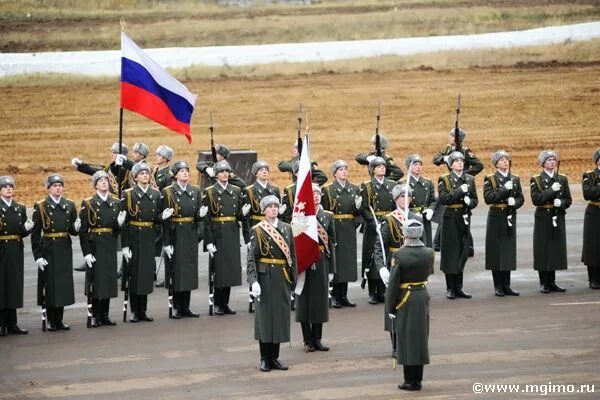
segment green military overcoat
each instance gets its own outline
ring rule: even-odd
[[[586,208],[584,218],[583,246],[582,255],[582,262],[588,266],[600,268],[600,168],[597,168],[592,171],[585,172],[582,179],[582,188],[584,199],[589,202]]]
[[[411,212],[423,216],[422,220],[424,232],[423,235],[423,241],[427,247],[432,247],[432,243],[433,239],[432,234],[432,228],[431,221],[426,219],[423,215],[423,212],[428,209],[435,211],[437,206],[437,200],[435,196],[435,192],[434,185],[430,179],[420,176],[417,181],[412,175],[409,175],[410,179],[409,183],[412,193],[412,200],[410,206]],[[404,185],[406,184],[406,176],[397,183]]]
[[[0,201],[0,309],[15,309],[23,307],[24,269],[24,253],[23,240],[29,233],[24,226],[27,219],[26,211],[26,207],[13,199],[9,207],[1,198]]]

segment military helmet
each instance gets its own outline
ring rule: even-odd
[[[143,162],[139,162],[132,167],[132,172],[131,170],[134,179],[138,177],[137,176],[140,172],[145,171],[147,171],[150,175],[151,173],[151,169],[149,165],[147,163]]]
[[[338,169],[343,168],[348,168],[348,164],[343,160],[339,159],[341,160],[337,160],[332,164],[331,171],[334,176]]]
[[[275,204],[279,207],[280,207],[280,203],[278,198],[274,195],[267,195],[261,199],[259,204],[260,206],[261,213],[265,213],[267,207],[271,205],[271,204]]]
[[[260,169],[267,168],[265,169],[270,170],[269,164],[265,161],[264,160],[260,160],[258,161],[257,161],[252,165],[251,170],[252,175],[256,175]]]
[[[463,153],[458,151],[453,151],[448,157],[447,163],[448,167],[451,167],[454,161],[461,159],[464,161],[465,158]]]
[[[466,136],[466,131],[462,130],[464,129],[459,128],[459,141],[461,144],[464,140]],[[455,128],[452,128],[448,135],[455,136]]]
[[[559,157],[557,153],[555,151],[551,150],[543,150],[540,154],[538,158],[538,160],[541,166],[543,166],[546,161],[550,158],[553,157],[558,161],[559,161]]]
[[[111,152],[115,154],[119,154],[119,143],[113,143],[113,145],[111,147]],[[127,156],[128,152],[128,148],[127,145],[123,144],[121,144],[121,154]]]
[[[54,173],[46,177],[45,181],[45,185],[48,190],[53,184],[58,183],[62,184],[64,187],[64,178],[59,174]]]
[[[15,181],[13,177],[9,176],[0,176],[0,189],[5,186],[12,186],[14,189],[15,185]]]
[[[176,161],[171,167],[171,171],[173,176],[177,175],[178,171],[182,169],[187,169],[189,173],[190,169],[189,164],[185,161]]]
[[[92,179],[93,187],[96,187],[97,182],[101,179],[105,178],[105,179],[109,180],[109,176],[108,173],[103,170],[98,170],[100,171],[96,171],[92,176]]]
[[[412,197],[412,192],[411,187],[406,185],[407,184],[398,184],[393,187],[392,192],[392,196],[395,202],[398,198],[402,196],[407,195],[407,197]]]
[[[174,155],[174,153],[173,149],[168,146],[164,145],[161,145],[156,149],[155,154],[161,156],[166,159],[166,160],[171,161]]]
[[[408,156],[405,162],[406,167],[409,168],[411,164],[417,163],[418,162],[422,164],[423,162],[423,161],[422,157],[418,154],[415,153]]]
[[[135,143],[133,147],[133,152],[137,152],[143,155],[144,158],[148,156],[150,151],[148,146],[146,144],[142,143]]]
[[[222,144],[217,144],[215,147],[216,152],[221,155],[224,159],[228,159],[230,157],[231,153],[231,152],[228,147]]]
[[[226,171],[231,172],[232,170],[231,165],[225,160],[221,160],[214,164],[214,172],[217,173],[221,172],[222,171]]]
[[[414,219],[410,219],[405,222],[402,227],[403,233],[406,238],[418,239],[422,237],[423,233],[423,224],[419,221]]]
[[[594,153],[592,158],[595,164],[597,164],[599,159],[600,159],[600,148],[598,148]]]
[[[509,153],[504,150],[501,150],[494,152],[491,157],[491,161],[493,166],[495,167],[500,159],[503,157],[506,157],[510,162],[511,158],[511,157]]]
[[[386,166],[386,161],[381,157],[376,156],[369,162],[369,166],[368,166],[370,174],[371,173],[373,173],[373,171],[377,166],[382,165]]]
[[[380,132],[379,136],[380,140],[380,147],[383,149],[387,148],[389,142],[387,138],[382,134]],[[376,136],[378,135],[375,135],[371,138],[371,142],[374,146],[376,142]]]

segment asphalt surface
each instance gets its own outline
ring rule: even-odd
[[[495,298],[490,271],[483,270],[486,207],[482,205],[475,210],[472,226],[476,256],[468,261],[465,274],[465,289],[473,294],[473,300],[446,300],[443,274],[439,272],[439,259],[428,287],[431,297],[430,365],[425,367],[424,388],[418,393],[401,392],[396,387],[402,380],[401,367],[393,371],[389,336],[383,330],[383,305],[368,305],[366,292],[361,290],[358,283],[350,284],[349,297],[358,303],[357,309],[333,309],[324,330],[324,342],[332,348],[329,352],[303,353],[299,324],[292,322],[292,344],[282,345],[281,358],[290,365],[289,371],[259,372],[258,344],[253,339],[253,315],[247,313],[247,286],[232,289],[232,306],[239,311],[235,316],[208,316],[206,254],[201,254],[200,289],[192,294],[192,309],[202,314],[199,319],[168,320],[166,289],[157,289],[149,298],[148,312],[155,318],[155,322],[122,323],[122,297],[111,302],[111,317],[119,322],[116,327],[86,328],[85,298],[83,292],[83,273],[75,272],[77,304],[65,309],[65,321],[73,328],[67,332],[42,333],[40,311],[35,304],[36,272],[28,239],[26,246],[25,307],[19,311],[19,325],[30,330],[29,335],[0,337],[0,399],[70,398],[75,399],[333,399],[450,398],[597,398],[600,391],[600,290],[588,289],[586,268],[580,262],[583,224],[584,203],[579,201],[567,211],[569,270],[557,273],[557,282],[568,289],[567,293],[540,294],[537,274],[532,268],[533,208],[523,209],[518,216],[518,270],[513,273],[513,288],[522,292],[520,297]],[[472,386],[477,383],[521,385],[516,393],[475,393]],[[78,240],[74,240],[75,264],[82,261]]]

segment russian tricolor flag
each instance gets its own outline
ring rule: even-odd
[[[121,63],[121,107],[140,114],[176,132],[185,135],[189,143],[191,143],[190,122],[197,96],[189,91],[186,87],[167,72],[143,52],[123,31],[121,37],[122,54]]]

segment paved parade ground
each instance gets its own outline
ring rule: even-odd
[[[65,321],[73,328],[67,332],[42,333],[39,308],[35,306],[36,274],[28,238],[26,242],[25,307],[19,313],[19,325],[30,330],[29,335],[0,337],[0,399],[72,398],[77,399],[329,399],[450,398],[597,398],[600,391],[600,291],[588,290],[586,268],[580,262],[584,210],[585,204],[579,199],[567,212],[569,271],[557,272],[557,283],[567,288],[567,293],[539,294],[537,273],[532,270],[533,208],[520,211],[518,227],[519,269],[513,276],[513,288],[521,292],[521,297],[495,298],[490,271],[484,271],[484,242],[487,207],[481,205],[474,211],[473,228],[476,256],[468,261],[465,273],[465,289],[473,294],[473,299],[446,300],[444,277],[439,271],[439,255],[428,287],[431,297],[430,365],[425,367],[423,391],[418,393],[401,393],[396,386],[402,379],[401,367],[393,371],[389,336],[383,329],[383,305],[368,305],[366,291],[362,291],[357,283],[351,285],[348,296],[359,304],[356,309],[331,309],[330,322],[324,325],[324,343],[332,347],[329,352],[303,353],[299,323],[292,323],[292,345],[282,345],[281,358],[290,365],[289,371],[259,372],[258,344],[253,339],[253,316],[247,313],[247,286],[232,290],[232,306],[239,311],[235,316],[207,316],[207,254],[200,254],[200,289],[192,293],[191,309],[202,314],[199,319],[168,320],[167,293],[162,287],[149,296],[148,310],[155,322],[121,323],[122,296],[111,302],[111,317],[119,322],[117,326],[86,329],[85,298],[83,294],[83,273],[75,272],[77,304],[65,310]],[[522,393],[485,394],[473,392],[480,389],[477,385],[509,384]],[[82,261],[77,238],[74,242],[76,265]],[[595,393],[582,393],[581,385],[595,385]],[[574,188],[573,198],[581,199],[581,192]],[[592,386],[583,386],[583,392],[592,391]]]

